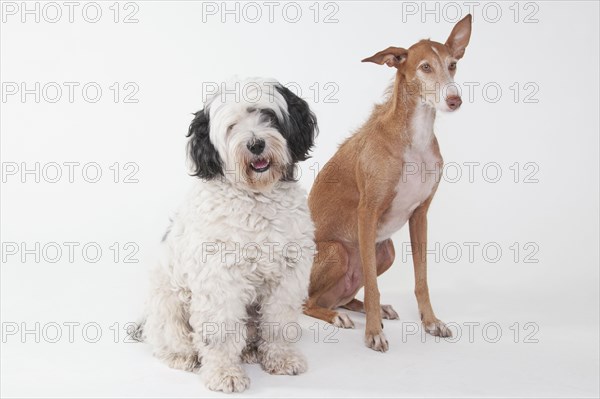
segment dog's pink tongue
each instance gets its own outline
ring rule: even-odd
[[[260,160],[253,162],[253,166],[257,169],[261,169],[266,167],[267,165],[268,167],[268,161],[263,159],[261,160]]]

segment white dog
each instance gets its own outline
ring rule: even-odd
[[[189,154],[198,180],[189,196],[177,213],[163,241],[166,256],[153,275],[152,290],[144,322],[136,333],[153,346],[154,354],[174,368],[199,372],[208,388],[228,392],[241,392],[250,385],[241,362],[259,362],[268,373],[294,375],[304,372],[307,366],[304,357],[291,346],[299,331],[296,322],[307,294],[309,275],[314,253],[314,229],[306,203],[306,192],[294,181],[295,163],[307,159],[316,133],[316,120],[306,102],[275,81],[253,80],[229,83],[205,103],[204,109],[196,113],[189,129]]]

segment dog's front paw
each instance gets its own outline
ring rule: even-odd
[[[366,346],[376,351],[385,352],[387,351],[389,347],[388,342],[382,330],[377,331],[372,332],[366,331],[365,336],[365,342]]]
[[[262,354],[261,359],[261,365],[266,372],[277,375],[297,375],[307,371],[307,362],[303,355],[292,349],[288,349],[284,351],[267,351]]]
[[[395,311],[391,305],[381,305],[381,316],[383,319],[394,320],[398,320],[399,316],[397,312]]]
[[[342,328],[353,328],[355,327],[353,322],[346,313],[338,313],[334,318],[332,324],[337,327]]]
[[[207,369],[203,370],[203,378],[207,388],[214,391],[221,391],[225,393],[242,392],[250,386],[250,380],[242,368],[237,365],[227,367],[221,367],[214,369]]]
[[[434,336],[444,337],[452,337],[452,333],[450,329],[446,325],[445,323],[437,319],[432,319],[434,320],[426,321],[424,320],[422,324],[426,332]]]

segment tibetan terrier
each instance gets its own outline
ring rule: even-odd
[[[209,389],[227,392],[241,392],[250,385],[241,362],[257,362],[269,373],[294,375],[306,371],[306,360],[291,344],[299,339],[298,317],[305,299],[314,251],[314,229],[306,203],[306,193],[295,180],[297,162],[307,159],[317,130],[316,119],[305,101],[277,82],[264,79],[225,83],[217,93],[206,101],[203,110],[197,112],[189,128],[189,157],[193,165],[193,174],[198,177],[189,195],[177,212],[163,241],[164,257],[153,274],[150,299],[144,321],[137,332],[141,339],[151,344],[155,355],[174,368],[199,372]]]

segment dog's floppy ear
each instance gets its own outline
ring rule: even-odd
[[[286,101],[288,109],[288,118],[282,125],[286,139],[288,143],[288,148],[292,157],[293,162],[303,161],[309,158],[309,153],[313,146],[315,137],[318,131],[316,116],[311,111],[306,101],[297,96],[287,88],[278,84],[276,88]]]
[[[372,62],[381,65],[385,64],[390,67],[396,67],[396,69],[400,65],[406,60],[408,52],[406,49],[397,47],[388,47],[387,49],[380,51],[372,56],[364,59],[360,62]]]
[[[208,110],[201,110],[194,114],[196,116],[191,123],[187,135],[190,139],[188,145],[189,158],[193,163],[194,167],[193,171],[193,175],[197,176],[203,179],[210,180],[223,175],[222,164],[221,159],[218,152],[210,140],[209,133],[210,132]]]
[[[458,22],[453,29],[447,40],[445,44],[449,49],[452,56],[458,59],[462,58],[464,56],[465,50],[470,40],[471,30],[472,18],[471,14],[469,14]]]

